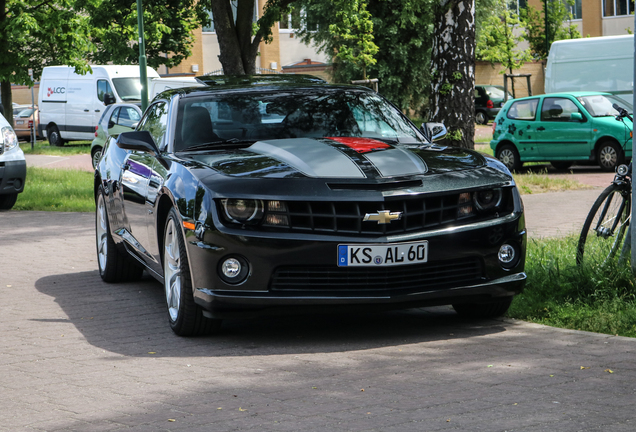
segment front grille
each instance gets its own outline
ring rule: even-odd
[[[272,278],[270,289],[274,291],[297,292],[337,291],[343,294],[349,292],[372,291],[379,295],[382,290],[392,294],[410,293],[426,290],[440,290],[477,283],[484,279],[483,261],[478,258],[472,257],[461,259],[403,266],[358,268],[329,266],[319,267],[281,267],[276,270]]]

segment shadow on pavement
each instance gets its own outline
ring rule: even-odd
[[[148,356],[151,351],[154,356],[174,357],[205,356],[244,356],[352,351],[407,344],[480,336],[505,331],[503,324],[496,320],[468,321],[462,319],[448,307],[422,308],[399,311],[347,314],[331,314],[273,317],[244,320],[225,320],[220,334],[201,338],[182,338],[174,335],[168,326],[162,286],[149,276],[136,283],[108,284],[101,281],[97,271],[47,276],[37,280],[35,286],[42,293],[54,298],[68,317],[64,319],[36,318],[32,320],[51,326],[60,326],[60,331],[69,332],[68,323],[72,324],[90,344],[105,350],[127,356]]]

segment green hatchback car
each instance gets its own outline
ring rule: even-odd
[[[493,140],[489,143],[496,157],[512,171],[520,169],[525,161],[549,161],[556,169],[568,169],[575,161],[584,161],[599,165],[603,171],[612,171],[626,159],[632,157],[632,130],[633,126],[629,120],[622,121],[615,119],[618,113],[612,106],[616,104],[633,114],[633,106],[622,99],[607,93],[591,92],[572,92],[547,94],[508,101],[498,114],[493,123]]]

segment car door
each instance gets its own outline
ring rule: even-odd
[[[540,120],[537,124],[535,136],[540,155],[546,158],[569,159],[587,159],[589,155],[589,142],[592,136],[591,124],[584,111],[575,100],[565,97],[545,97],[542,104]],[[574,116],[571,114],[580,114]]]
[[[126,158],[123,165],[121,181],[124,193],[124,209],[128,223],[128,242],[146,262],[149,266],[154,267],[155,257],[150,251],[149,225],[153,222],[151,218],[153,203],[148,201],[149,195],[149,182],[155,162],[155,157],[148,153],[139,151],[131,151]],[[168,104],[164,101],[159,101],[148,108],[147,114],[143,119],[138,129],[150,132],[157,146],[161,146],[166,135],[168,119]]]
[[[537,123],[536,119],[539,102],[539,98],[526,98],[519,100],[515,100],[511,105],[506,114],[506,118],[502,125],[505,133],[505,137],[514,143],[520,156],[520,161],[527,161],[538,160],[539,157],[535,139],[536,134],[532,133],[536,128]]]

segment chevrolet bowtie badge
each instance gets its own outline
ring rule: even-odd
[[[403,212],[391,212],[387,210],[383,210],[376,213],[369,213],[365,214],[363,221],[377,221],[378,224],[387,224],[394,220],[400,220]]]

